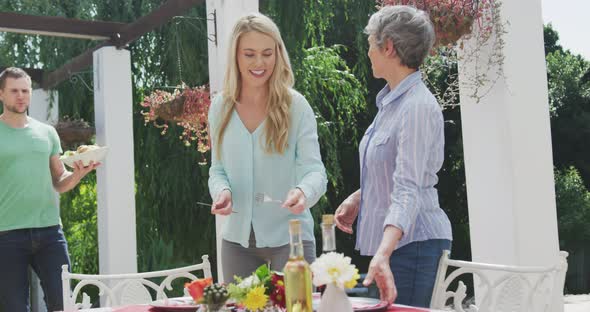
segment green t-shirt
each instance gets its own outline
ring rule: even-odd
[[[50,157],[62,153],[59,137],[53,127],[42,123],[29,117],[28,127],[22,128],[12,128],[0,120],[0,231],[16,229],[45,227],[60,224],[59,209],[56,199],[56,192],[53,187],[49,161]]]

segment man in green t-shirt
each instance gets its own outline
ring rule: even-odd
[[[67,171],[59,158],[61,151],[59,138],[54,128],[27,116],[32,91],[31,78],[21,69],[11,67],[0,73],[0,100],[3,104],[3,112],[0,116],[0,310],[14,312],[29,312],[29,292],[28,267],[31,266],[40,278],[48,311],[63,310],[62,294],[61,265],[70,264],[66,242],[60,225],[59,210],[56,200],[55,191],[62,193],[74,188],[82,178],[99,165],[92,163],[85,168],[80,161],[76,164],[73,172]]]

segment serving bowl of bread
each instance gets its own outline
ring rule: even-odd
[[[102,147],[97,145],[81,145],[74,151],[69,150],[65,152],[60,158],[64,164],[72,168],[74,168],[76,162],[80,160],[82,161],[83,166],[88,166],[92,160],[95,163],[102,161],[106,156],[108,149],[106,146]]]

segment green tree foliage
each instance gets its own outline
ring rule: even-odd
[[[561,249],[571,252],[568,260],[570,264],[566,280],[566,291],[570,293],[587,293],[590,288],[590,263],[584,255],[590,245],[590,236],[587,229],[590,222],[590,203],[588,190],[590,186],[590,150],[587,143],[590,138],[590,82],[587,78],[590,74],[590,63],[579,55],[573,53],[563,48],[559,43],[559,34],[549,24],[544,28],[549,96],[549,102],[551,113],[551,129],[554,164],[556,168],[555,177],[555,186],[560,244]]]
[[[96,175],[93,173],[88,175],[86,179],[82,181],[78,187],[67,193],[62,194],[60,198],[61,216],[64,233],[67,239],[72,272],[81,272],[98,273],[98,242],[97,219],[96,206],[97,208],[96,185]],[[92,298],[98,298],[98,289],[91,287],[86,287],[85,292]]]
[[[309,100],[317,115],[319,138],[324,152],[323,160],[327,170],[330,186],[338,195],[342,189],[344,180],[342,172],[343,163],[340,159],[343,153],[352,148],[352,152],[356,153],[359,135],[364,132],[356,127],[357,121],[357,116],[361,114],[365,105],[365,88],[350,71],[346,63],[338,54],[338,50],[345,50],[341,45],[332,48],[322,47],[316,47],[305,50],[301,65],[295,73],[298,78],[296,87]]]
[[[586,187],[590,187],[590,149],[587,143],[590,138],[590,82],[583,82],[582,77],[590,67],[590,63],[579,56],[572,55],[568,52],[557,51],[547,55],[547,69],[549,84],[549,99],[552,115],[551,119],[554,163],[557,167],[575,166],[586,183]]]
[[[550,23],[544,27],[544,39],[545,55],[549,55],[547,54],[560,50],[558,51],[563,51],[563,47],[562,46],[558,44],[559,38],[559,36],[557,32],[553,27],[551,23]]]
[[[577,170],[573,166],[562,170],[555,170],[555,187],[557,207],[558,225],[560,248],[569,252],[568,260],[569,266],[566,278],[566,293],[587,293],[590,286],[590,268],[587,254],[590,249],[590,227],[587,226],[590,221],[590,193],[582,180]]]
[[[573,250],[581,246],[587,246],[590,241],[590,227],[587,225],[590,220],[590,194],[578,172],[574,167],[570,167],[563,170],[555,170],[555,179],[556,199],[558,216],[560,244],[562,248],[569,250]]]
[[[96,182],[96,174],[91,174],[76,188],[72,191],[61,196],[61,203],[60,204],[62,211],[61,215],[63,222],[64,233],[68,239],[70,258],[73,268],[77,269],[77,272],[98,272],[98,259],[97,218],[96,212],[97,200],[95,188]]]
[[[304,49],[316,46],[323,46],[342,45],[348,48],[339,52],[357,78],[363,83],[369,82],[370,95],[375,95],[384,84],[380,81],[373,79],[367,54],[368,49],[367,38],[363,31],[370,14],[376,11],[375,2],[371,1],[347,0],[325,0],[321,1],[313,0],[292,1],[274,0],[260,0],[260,11],[272,17],[278,25],[290,54],[296,65],[303,56]]]
[[[590,149],[587,143],[590,139],[590,81],[584,80],[584,76],[590,69],[590,62],[579,55],[574,54],[567,50],[562,49],[557,43],[559,38],[557,33],[548,25],[545,29],[545,35],[549,34],[549,38],[546,42],[546,48],[550,51],[546,57],[549,92],[549,101],[551,112],[551,122],[554,163],[556,167],[561,168],[572,166],[577,168],[587,188],[590,188]]]

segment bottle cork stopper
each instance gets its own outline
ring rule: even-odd
[[[301,231],[301,224],[300,220],[296,219],[293,219],[289,220],[289,227],[291,232],[296,233],[300,233]]]
[[[324,214],[322,217],[322,223],[325,224],[334,224],[334,215],[332,214]]]

